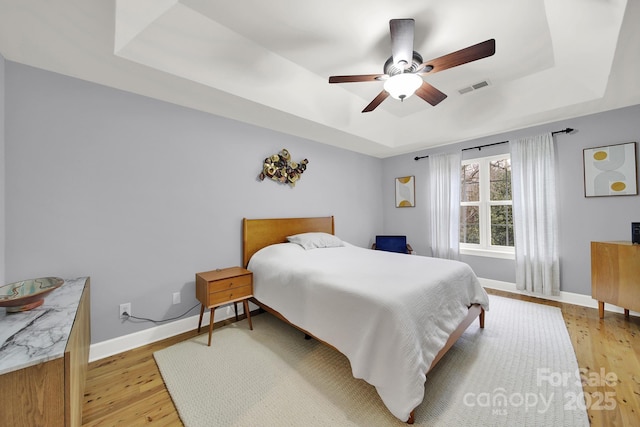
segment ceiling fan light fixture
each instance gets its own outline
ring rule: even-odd
[[[384,82],[384,90],[388,92],[393,98],[398,99],[402,101],[407,98],[413,95],[418,88],[420,88],[423,82],[422,78],[418,75],[410,73],[401,73],[392,76]]]

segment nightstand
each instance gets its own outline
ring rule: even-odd
[[[219,269],[196,274],[196,297],[200,301],[201,305],[198,330],[200,332],[201,325],[205,307],[210,309],[210,318],[208,344],[210,347],[214,321],[214,312],[216,307],[231,303],[243,302],[244,310],[251,330],[253,329],[248,304],[248,299],[253,296],[253,272],[240,267],[231,267],[229,268]],[[237,305],[236,307],[236,318],[237,316]]]

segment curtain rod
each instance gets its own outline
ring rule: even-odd
[[[480,150],[483,148],[507,143],[510,141],[500,141],[502,142],[497,142],[478,146],[472,147],[464,148],[460,151],[464,151],[476,149]],[[551,135],[555,135],[561,133],[570,133],[574,131],[574,129],[572,128],[565,128],[565,129],[557,131],[553,131]],[[424,158],[428,158],[430,156],[427,155],[423,156],[417,156],[413,159],[417,161]]]

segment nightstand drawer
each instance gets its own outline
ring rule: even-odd
[[[218,280],[214,282],[209,282],[209,293],[224,291],[240,287],[247,286],[251,284],[251,275],[244,275],[221,280]]]
[[[225,291],[214,292],[210,293],[208,298],[210,306],[225,303],[230,301],[248,297],[252,295],[252,287],[250,283],[247,285],[224,290]]]

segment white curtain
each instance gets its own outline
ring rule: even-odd
[[[524,290],[543,295],[559,295],[559,259],[556,202],[555,158],[553,138],[550,132],[542,135],[510,141],[513,193],[513,211],[517,289]]]
[[[430,155],[428,159],[429,195],[430,244],[433,257],[457,259],[459,255],[459,232],[460,196],[461,152]]]

